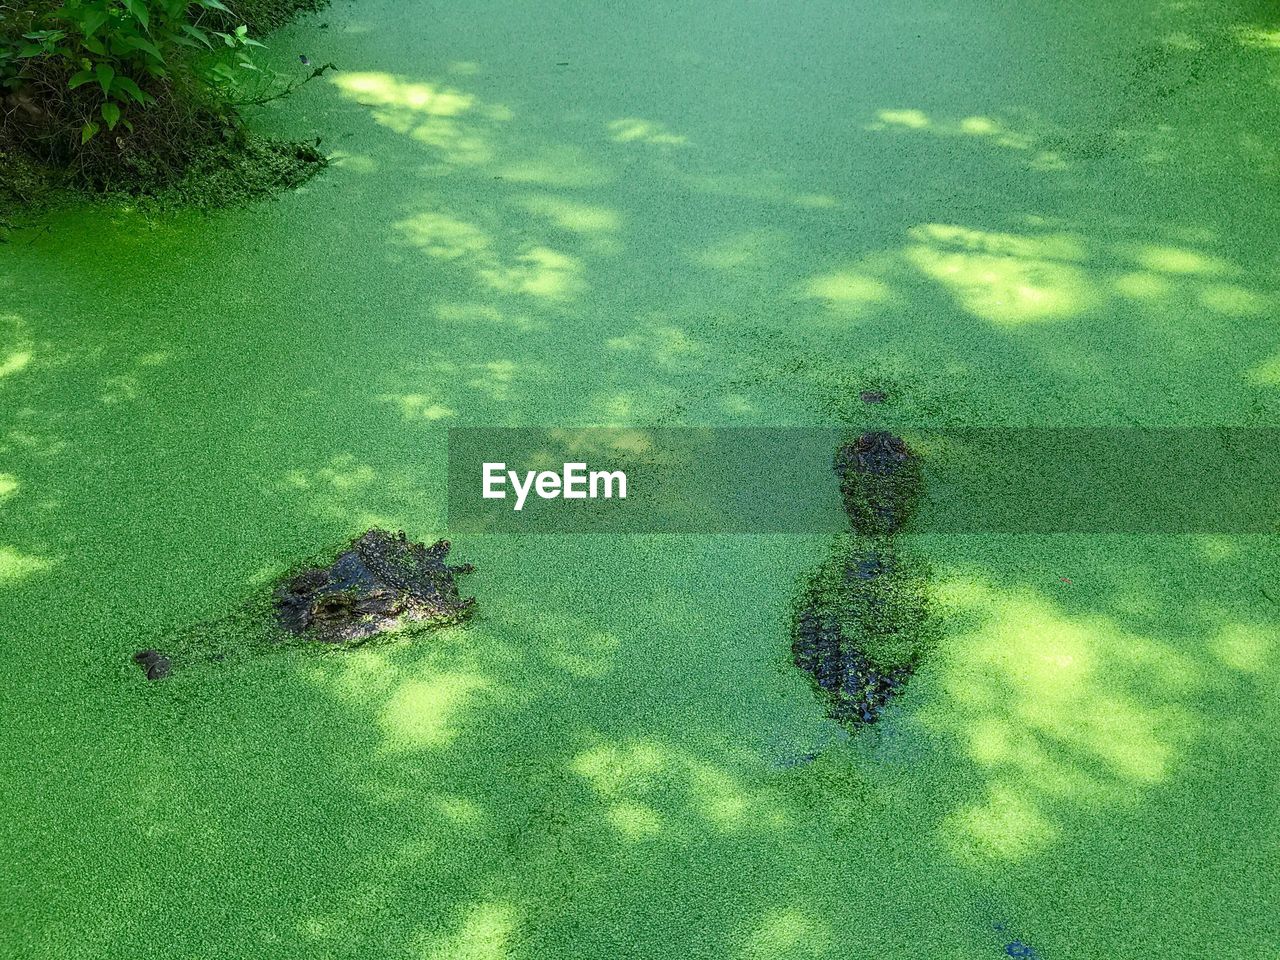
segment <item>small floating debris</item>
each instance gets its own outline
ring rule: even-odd
[[[155,649],[147,649],[135,653],[132,659],[135,664],[142,668],[148,680],[159,680],[168,677],[171,671],[171,659]]]
[[[1028,960],[1039,960],[1040,954],[1031,946],[1019,939],[1004,942],[1003,951],[1006,956]],[[1007,936],[1008,926],[1002,921],[998,921],[993,924],[993,928],[996,932]]]

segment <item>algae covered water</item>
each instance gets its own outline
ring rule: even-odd
[[[1268,4],[906,2],[411,4],[396,0],[340,0],[272,37],[271,56],[335,62],[341,68],[253,118],[264,132],[321,139],[332,167],[280,200],[207,216],[76,208],[14,232],[0,250],[0,941],[10,957],[818,958],[891,957],[1193,958],[1276,954],[1280,552],[1273,536],[1240,532],[903,534],[928,570],[940,636],[874,725],[852,731],[831,720],[790,654],[798,592],[832,547],[829,533],[454,534],[451,558],[472,564],[473,619],[405,642],[321,653],[293,649],[147,682],[130,658],[166,633],[225,616],[303,558],[379,525],[429,543],[446,534],[448,428],[854,427],[877,418],[927,428],[1269,429],[1280,414],[1280,271],[1273,244],[1280,231],[1280,19]]]

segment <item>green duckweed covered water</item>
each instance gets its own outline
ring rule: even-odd
[[[1280,22],[1271,4],[925,2],[413,4],[390,0],[342,0],[273,38],[281,64],[303,53],[342,68],[255,121],[278,136],[322,136],[334,167],[281,201],[207,217],[69,211],[0,246],[0,952],[11,957],[818,958],[874,957],[1213,958],[1277,953],[1278,547],[1271,538],[1210,536],[916,537],[946,619],[939,648],[876,727],[843,738],[787,657],[794,591],[830,546],[825,536],[475,536],[454,538],[482,613],[467,627],[344,654],[257,656],[147,685],[128,657],[166,631],[224,614],[296,560],[379,522],[427,539],[444,533],[444,430],[450,425],[829,425],[862,415],[860,388],[886,388],[895,418],[938,425],[1269,426],[1279,413]]]

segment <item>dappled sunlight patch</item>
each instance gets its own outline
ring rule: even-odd
[[[654,743],[641,741],[625,746],[605,744],[579,753],[570,764],[572,771],[584,778],[600,793],[606,796],[616,796],[632,785],[642,785],[665,768],[667,763],[664,751]]]
[[[518,205],[527,211],[550,220],[557,227],[572,232],[591,235],[615,233],[620,227],[620,218],[616,211],[604,206],[589,204],[554,196],[534,195],[522,199]]]
[[[0,352],[0,379],[19,373],[28,367],[33,357],[31,350],[17,350],[5,354]]]
[[[614,828],[625,837],[634,840],[656,835],[662,832],[663,820],[659,813],[651,807],[643,804],[621,801],[610,805],[605,815]]]
[[[1259,49],[1274,50],[1280,52],[1280,29],[1271,29],[1260,26],[1245,26],[1236,29],[1235,34],[1239,43],[1244,46]]]
[[[692,799],[692,804],[705,819],[724,830],[733,830],[744,826],[749,809],[749,803],[742,784],[722,769],[710,763],[690,759],[686,760],[688,786]]]
[[[462,129],[457,122],[447,118],[432,117],[419,122],[398,124],[392,118],[386,121],[387,126],[438,152],[449,165],[480,165],[490,162],[494,157],[494,151],[486,137],[477,132]]]
[[[932,124],[929,117],[924,111],[912,108],[906,109],[882,109],[876,113],[877,123],[872,125],[869,129],[883,129],[887,127],[896,127],[910,129],[926,129]]]
[[[357,154],[340,150],[336,150],[328,155],[329,162],[332,167],[338,168],[361,174],[367,174],[375,172],[380,168],[377,162],[370,154]]]
[[[481,399],[497,403],[505,403],[520,390],[544,373],[541,365],[530,361],[520,362],[504,357],[497,357],[487,360],[458,360],[456,354],[433,351],[427,359],[408,365],[404,377],[408,382],[429,385],[428,389],[434,391],[439,384],[449,384],[448,393],[438,396],[434,392],[422,395],[452,409],[463,407],[474,410],[474,404]]]
[[[811,911],[794,906],[774,906],[766,909],[750,935],[741,955],[743,960],[780,960],[828,957],[834,942],[829,922]]]
[[[1024,259],[1046,259],[1070,261],[1081,261],[1087,256],[1083,241],[1069,234],[1046,234],[1031,236],[980,230],[953,224],[931,223],[911,229],[910,234],[916,240],[954,249]]]
[[[347,98],[373,109],[373,117],[376,122],[399,134],[405,135],[437,151],[446,163],[461,165],[481,165],[493,159],[494,151],[486,125],[509,120],[512,112],[504,106],[485,104],[472,95],[454,88],[428,82],[412,82],[387,73],[369,72],[339,72],[332,75],[332,80]]]
[[[514,957],[518,939],[519,912],[511,903],[493,901],[478,904],[467,909],[449,933],[421,936],[414,955],[422,960],[507,960]]]
[[[1137,248],[1132,254],[1134,260],[1147,269],[1167,274],[1182,275],[1215,276],[1231,272],[1231,265],[1220,259],[1204,253],[1184,247],[1148,245]]]
[[[559,301],[579,292],[585,285],[581,260],[543,245],[530,246],[511,257],[501,255],[492,237],[473,224],[441,213],[425,212],[398,222],[394,226],[408,243],[432,258],[447,262],[458,262],[486,287],[499,293],[525,295],[544,300]]]
[[[1235,538],[1228,536],[1206,536],[1198,537],[1196,542],[1200,555],[1206,560],[1212,563],[1220,563],[1239,555],[1241,551],[1241,546]]]
[[[587,409],[592,413],[592,419],[599,422],[601,426],[619,426],[634,422],[641,417],[647,408],[637,402],[631,394],[623,391],[593,394],[588,400]]]
[[[782,815],[728,770],[677,747],[661,745],[648,739],[621,743],[607,743],[581,751],[569,762],[569,769],[587,782],[605,806],[605,816],[625,836],[634,840],[664,828],[678,830],[688,828],[692,820],[727,833],[760,828],[779,822]]]
[[[102,382],[104,388],[99,395],[99,400],[105,405],[135,402],[143,396],[142,384],[136,375],[130,374],[122,374],[103,377]]]
[[[313,680],[326,683],[332,692],[346,703],[363,704],[388,695],[395,688],[400,676],[399,671],[391,661],[385,650],[372,647],[364,647],[349,651],[342,658],[328,659],[311,667],[309,672]]]
[[[323,489],[345,493],[364,489],[377,480],[378,474],[370,465],[361,462],[349,454],[343,454],[333,458],[329,465],[310,471],[295,469],[285,474],[285,481],[289,486],[301,490]]]
[[[478,695],[492,689],[491,681],[479,674],[463,670],[431,670],[419,676],[398,683],[379,712],[379,722],[386,736],[386,745],[392,749],[416,749],[424,747],[441,747],[453,742],[459,733],[458,725],[461,716],[475,701]]]
[[[640,143],[669,146],[681,145],[687,142],[687,137],[672,132],[663,124],[634,117],[613,120],[608,125],[611,140],[616,143]]]
[[[28,455],[43,459],[60,455],[69,449],[69,442],[47,435],[43,435],[20,429],[6,431],[0,439],[0,454],[18,448]]]
[[[516,329],[525,330],[535,329],[544,324],[527,314],[501,310],[492,304],[482,303],[469,303],[451,304],[437,304],[433,309],[434,314],[439,320],[451,323],[466,324],[485,324],[510,326]]]
[[[964,859],[990,859],[1015,861],[1023,859],[1052,841],[1058,834],[1058,830],[1043,814],[1034,802],[1018,789],[1010,786],[994,784],[982,802],[965,806],[951,815],[944,824],[944,831],[954,838],[956,852]]]
[[[12,547],[0,545],[0,584],[7,585],[15,584],[48,570],[54,565],[53,561],[37,556],[25,553]]]
[[[1262,385],[1275,386],[1280,385],[1280,352],[1249,368],[1245,373],[1245,379],[1250,382]]]
[[[1025,236],[984,231],[943,224],[929,224],[911,229],[910,236],[917,242],[904,251],[905,258],[923,274],[947,287],[962,308],[973,315],[1001,325],[1014,325],[1064,318],[1082,312],[1092,301],[1088,275],[1075,263],[1083,257],[1082,245],[1075,238],[1064,235]]]
[[[505,396],[511,386],[517,379],[517,374],[520,367],[516,362],[508,359],[495,359],[466,365],[466,369],[481,374],[467,381],[472,388],[488,390],[495,398]]]
[[[434,422],[456,417],[456,410],[425,394],[409,393],[411,394],[381,394],[379,399],[394,405],[399,409],[403,418],[408,421],[425,420]]]
[[[944,602],[977,624],[968,631],[949,638],[940,680],[944,696],[920,714],[925,726],[964,743],[966,756],[985,777],[985,797],[956,811],[943,827],[960,850],[1001,859],[1019,859],[1057,834],[1056,805],[1078,806],[1128,802],[1137,790],[1166,780],[1191,737],[1192,724],[1178,699],[1196,682],[1196,671],[1171,649],[1151,639],[1129,633],[1106,616],[1069,616],[1050,600],[1025,589],[996,589],[978,581],[953,579],[939,589]]]
[[[817,210],[823,210],[832,209],[838,206],[837,198],[828,194],[800,193],[793,198],[794,205],[802,209]]]
[[[560,144],[532,148],[523,152],[520,159],[504,163],[498,170],[501,179],[508,182],[558,188],[581,188],[602,186],[612,181],[614,176],[595,163],[587,152],[579,146]]]
[[[873,132],[889,130],[908,131],[926,131],[932,135],[944,137],[961,137],[987,140],[1003,148],[1015,150],[1028,150],[1036,143],[1036,137],[1012,128],[1005,121],[984,115],[971,115],[955,119],[936,119],[918,108],[883,109],[876,112],[874,121],[867,124],[865,129]]]
[[[330,75],[330,81],[339,87],[347,96],[366,106],[395,106],[433,116],[458,116],[475,108],[476,98],[452,88],[447,88],[424,82],[407,82],[387,73],[367,72],[336,72]]]
[[[447,820],[455,824],[471,826],[480,823],[484,816],[483,807],[468,798],[456,795],[438,793],[431,796],[442,816]]]
[[[1122,274],[1113,280],[1113,286],[1117,293],[1129,299],[1153,301],[1169,296],[1173,289],[1173,284],[1163,275],[1152,272],[1131,271]]]
[[[657,323],[618,337],[608,338],[605,342],[606,350],[617,353],[640,354],[657,366],[667,368],[683,363],[704,352],[702,346],[683,329],[674,325]]]
[[[801,290],[803,296],[821,301],[837,313],[848,315],[860,314],[870,307],[884,303],[891,298],[891,290],[883,281],[860,270],[854,269],[845,269],[817,276],[804,284]]]
[[[0,473],[0,503],[15,494],[19,485],[17,477],[11,474],[5,473]]]
[[[1197,292],[1202,305],[1213,312],[1229,316],[1255,316],[1267,313],[1273,303],[1267,298],[1244,287],[1234,284],[1216,283],[1204,286]]]
[[[749,421],[754,420],[760,411],[760,407],[755,402],[745,395],[734,393],[720,395],[716,400],[719,411],[733,418],[741,417]]]
[[[388,807],[411,805],[426,813],[424,827],[429,823],[432,829],[424,832],[424,837],[440,837],[439,828],[451,833],[453,828],[473,828],[483,825],[487,817],[485,808],[469,798],[453,793],[424,789],[423,782],[387,776],[384,767],[373,770],[373,776],[353,782],[352,788],[364,802],[375,806]],[[423,844],[431,842],[424,839]]]
[[[490,237],[478,227],[468,222],[441,213],[425,212],[393,224],[413,246],[432,258],[450,261],[468,256],[487,255],[492,245]]]
[[[549,430],[548,436],[555,446],[540,452],[547,464],[558,464],[569,458],[593,461],[614,458],[620,455],[630,458],[644,455],[652,462],[660,462],[661,452],[652,433],[644,429],[636,428],[602,433],[596,427],[586,428],[561,428]]]
[[[1222,625],[1210,643],[1210,649],[1220,662],[1235,671],[1256,674],[1261,673],[1271,666],[1274,652],[1280,645],[1280,631],[1271,626],[1235,622]]]
[[[1141,265],[1143,269],[1122,272],[1111,279],[1111,286],[1118,296],[1157,307],[1168,301],[1195,301],[1206,310],[1224,317],[1251,317],[1265,315],[1274,305],[1275,295],[1261,293],[1240,284],[1223,279],[1225,275],[1234,275],[1241,272],[1228,261],[1190,248],[1166,245],[1122,248],[1119,253]]]
[[[34,357],[32,339],[26,334],[26,325],[21,318],[13,314],[0,314],[0,381],[20,373],[29,367]]]
[[[484,268],[477,273],[495,290],[506,293],[525,294],[549,300],[563,300],[579,292],[585,286],[581,261],[574,257],[543,246],[536,246],[518,255],[509,263]]]
[[[389,503],[424,502],[421,473],[410,466],[378,469],[348,453],[342,453],[331,458],[327,464],[315,468],[289,470],[272,483],[274,487],[292,500],[302,501],[315,514],[351,527],[397,529],[403,525],[403,519],[379,509]]]

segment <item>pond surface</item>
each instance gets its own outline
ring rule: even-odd
[[[1279,417],[1280,19],[1267,3],[938,2],[458,3],[340,0],[271,38],[271,56],[341,67],[253,120],[279,136],[322,137],[334,167],[280,201],[206,217],[70,210],[0,245],[0,923],[12,957],[710,958],[1001,957],[1015,943],[1041,957],[1218,957],[1274,954],[1277,690],[1276,541],[1242,537],[918,537],[947,620],[945,641],[875,726],[850,737],[830,722],[789,656],[795,590],[829,548],[825,536],[455,536],[479,610],[467,626],[347,653],[249,658],[147,684],[129,658],[164,632],[223,615],[298,560],[378,524],[430,543],[445,531],[445,430],[452,425],[821,425],[881,416],[930,425],[1267,426]]]

